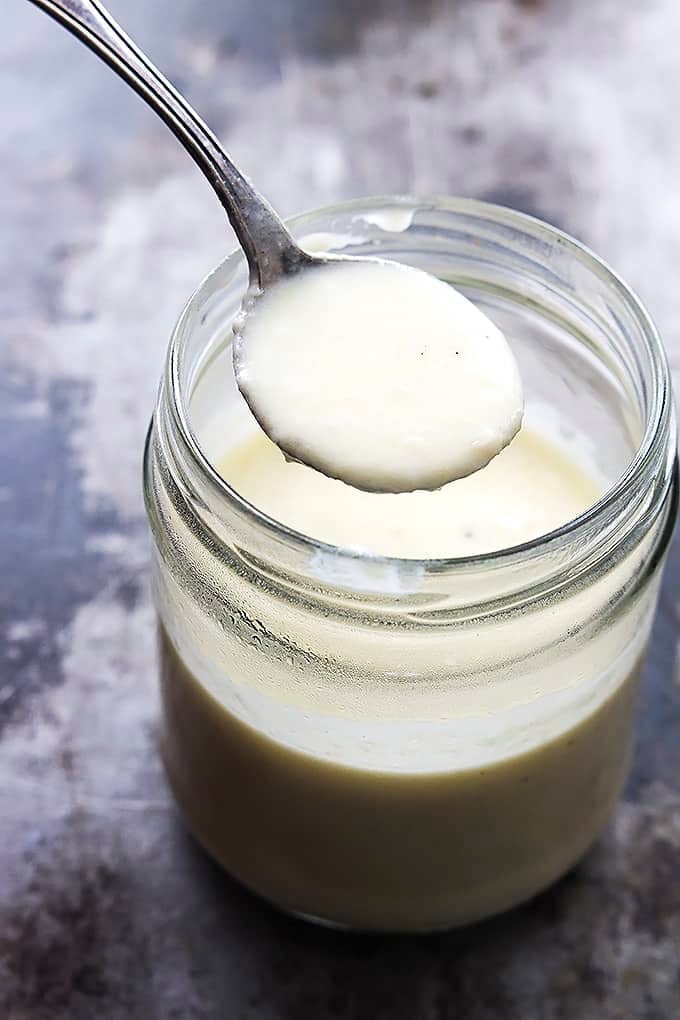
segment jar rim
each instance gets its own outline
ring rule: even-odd
[[[466,556],[427,558],[408,558],[372,553],[315,539],[271,517],[246,499],[219,474],[203,450],[191,425],[188,400],[181,383],[183,324],[212,277],[227,263],[245,258],[239,250],[233,251],[204,277],[187,301],[172,333],[166,362],[165,387],[170,396],[171,413],[184,448],[214,495],[234,506],[252,523],[306,551],[345,561],[375,564],[397,572],[422,569],[432,573],[505,567],[537,557],[559,553],[568,545],[587,538],[598,520],[625,507],[627,493],[635,480],[650,476],[667,448],[673,413],[670,376],[667,358],[657,328],[637,295],[609,265],[589,248],[565,232],[538,218],[511,208],[477,199],[443,196],[380,195],[346,201],[317,208],[288,218],[285,222],[297,232],[320,217],[396,208],[402,211],[437,211],[482,217],[497,225],[536,230],[574,256],[613,288],[634,318],[643,340],[652,370],[654,383],[641,441],[624,471],[597,501],[565,524],[527,541],[498,550]]]

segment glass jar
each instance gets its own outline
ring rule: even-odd
[[[603,482],[603,498],[569,524],[518,547],[465,559],[418,560],[373,556],[324,544],[286,528],[250,505],[219,476],[213,465],[238,432],[238,414],[215,427],[214,407],[243,409],[230,366],[231,322],[247,285],[243,256],[233,253],[198,287],[175,328],[145,452],[145,496],[153,537],[153,582],[160,627],[163,758],[174,793],[190,828],[211,854],[240,882],[288,911],[327,923],[369,930],[424,931],[470,922],[511,907],[554,881],[581,857],[602,829],[623,784],[628,762],[636,681],[653,617],[660,575],[676,513],[675,430],[668,369],[658,335],[636,297],[599,259],[556,229],[512,210],[467,200],[382,198],[349,203],[292,219],[291,229],[307,246],[387,257],[418,266],[453,284],[484,309],[506,334],[521,365],[530,422],[540,408],[542,430],[577,447],[583,464]]]

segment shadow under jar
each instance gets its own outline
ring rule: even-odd
[[[574,520],[521,546],[468,558],[420,560],[373,556],[324,544],[287,528],[247,503],[213,467],[239,437],[246,413],[232,376],[230,324],[247,283],[243,257],[234,253],[206,279],[187,305],[173,335],[144,459],[146,504],[153,534],[153,575],[160,636],[163,759],[176,797],[190,829],[210,853],[240,882],[288,911],[330,924],[368,930],[427,931],[470,922],[507,909],[552,883],[583,855],[607,821],[627,771],[636,685],[676,511],[675,432],[668,369],[658,336],[644,310],[623,283],[591,253],[550,226],[507,209],[460,199],[409,200],[380,198],[328,208],[291,220],[291,230],[308,245],[391,258],[425,269],[458,287],[500,326],[518,358],[527,396],[527,418],[600,481],[602,498]]]

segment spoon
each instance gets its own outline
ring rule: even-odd
[[[256,420],[286,456],[362,489],[381,493],[433,489],[479,469],[509,443],[520,427],[522,416],[521,382],[513,356],[501,332],[463,295],[423,271],[384,260],[335,255],[311,255],[300,248],[273,209],[235,165],[201,118],[124,32],[98,0],[31,0],[93,50],[148,103],[178,138],[208,180],[226,212],[249,265],[249,289],[234,327],[233,359],[237,384]]]

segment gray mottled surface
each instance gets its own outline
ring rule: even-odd
[[[190,289],[233,241],[211,193],[169,134],[107,70],[25,0],[3,0],[0,60],[0,1016],[5,1020],[223,1020],[602,1020],[670,1020],[680,1015],[680,692],[676,659],[680,546],[673,547],[642,693],[640,734],[634,774],[608,834],[575,873],[524,909],[467,931],[418,940],[352,937],[323,932],[279,916],[220,875],[182,831],[163,780],[153,743],[156,706],[152,625],[146,577],[147,540],[140,493],[141,447],[170,327]],[[286,213],[352,195],[386,192],[447,192],[492,197],[556,221],[607,256],[645,297],[665,336],[674,365],[680,367],[677,261],[680,255],[680,7],[675,0],[593,0],[437,2],[433,0],[111,0],[111,8],[203,110],[265,192]]]

